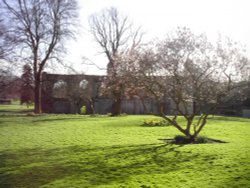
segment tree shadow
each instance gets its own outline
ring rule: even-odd
[[[205,137],[199,137],[204,139],[200,140],[198,139],[197,141],[193,142],[178,141],[174,138],[158,139],[159,140],[160,140],[166,143],[166,144],[170,144],[182,146],[186,145],[201,144],[220,144],[224,143],[222,144],[229,143],[227,142],[222,140],[216,139]],[[182,137],[185,138],[185,136]]]
[[[88,187],[100,185],[107,185],[113,182],[125,182],[130,176],[145,174],[150,175],[162,173],[163,174],[179,170],[184,168],[182,164],[193,158],[198,161],[196,165],[200,163],[209,162],[209,156],[203,156],[196,153],[180,151],[180,146],[168,144],[150,144],[146,145],[137,145],[123,146],[101,147],[71,146],[70,147],[50,149],[51,150],[37,149],[10,151],[5,151],[0,154],[0,187],[37,187],[48,184],[52,185],[54,181],[63,181],[66,187],[72,186],[72,182],[75,183],[77,182],[84,186]]]
[[[77,121],[85,119],[83,118],[79,117],[81,118],[73,117],[64,117],[66,118],[62,117],[64,118],[58,117],[54,117],[56,118],[42,119],[36,119],[31,122],[37,123],[42,122],[40,123],[44,122],[48,122],[59,121],[66,121],[64,120],[69,121]]]
[[[107,116],[95,116],[97,117],[93,116],[85,115],[75,114],[77,115],[72,114],[69,116],[61,114],[57,115],[59,114],[52,114],[54,115],[48,114],[49,118],[45,119],[36,119],[32,121],[35,122],[44,122],[59,121],[63,121],[67,120],[68,121],[76,121],[81,120],[96,121],[98,119],[103,118],[107,118]],[[40,116],[36,116],[38,117],[42,117],[42,115]],[[109,119],[109,120],[110,121],[112,118]]]
[[[210,120],[214,120],[225,121],[229,121],[244,122],[250,122],[250,118],[235,116],[212,116],[207,118]]]

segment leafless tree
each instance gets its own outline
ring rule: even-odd
[[[228,85],[228,89],[233,86],[232,83],[250,79],[250,63],[248,58],[247,57],[247,53],[245,47],[241,44],[232,40],[229,38],[222,38],[220,35],[217,42],[216,50],[217,52],[217,56],[221,65],[222,71],[223,76],[227,79]]]
[[[112,112],[113,115],[117,115],[121,113],[121,101],[124,89],[126,84],[124,78],[121,74],[121,61],[119,61],[124,54],[140,45],[142,36],[142,33],[140,32],[140,28],[133,30],[133,24],[129,21],[128,17],[121,15],[116,8],[111,7],[111,8],[103,10],[103,11],[97,14],[93,14],[90,18],[89,22],[90,26],[90,31],[94,37],[95,40],[98,44],[106,56],[108,60],[107,71],[107,77],[105,81],[105,87],[106,89],[113,99]]]
[[[34,79],[34,97],[35,106],[34,113],[41,113],[41,87],[42,77],[41,79],[42,72],[50,60],[54,59],[58,60],[62,54],[64,41],[70,37],[74,37],[74,26],[77,16],[77,4],[75,0],[70,1],[66,0],[20,0],[16,1],[8,0],[3,0],[3,3],[5,10],[4,14],[9,15],[5,17],[9,29],[8,33],[13,42],[16,51],[18,51],[22,61],[28,62],[32,64]]]
[[[165,40],[158,43],[155,51],[155,55],[145,56],[150,58],[143,59],[140,61],[141,65],[136,75],[140,75],[141,81],[145,89],[159,104],[159,112],[157,115],[163,118],[176,128],[188,138],[190,142],[194,142],[199,134],[206,124],[209,114],[211,114],[218,104],[218,97],[227,92],[227,85],[224,78],[223,70],[221,67],[221,63],[217,55],[215,47],[209,42],[204,34],[200,35],[195,35],[187,28],[178,28],[175,32],[168,35]],[[165,112],[162,105],[165,99],[170,100],[173,105],[171,105],[171,116]],[[184,126],[177,120],[182,115],[186,121],[186,125]]]
[[[7,29],[7,25],[4,21],[2,17],[4,16],[2,15],[0,15],[0,58],[1,62],[0,62],[1,64],[4,60],[5,61],[9,60],[9,55],[13,52],[13,48],[10,42],[10,36],[8,34]],[[0,6],[0,10],[1,12],[1,8]]]
[[[224,113],[233,114],[237,114],[239,113],[237,109],[241,104],[245,100],[249,97],[246,91],[247,91],[249,87],[250,75],[250,63],[245,47],[241,44],[230,39],[231,38],[219,36],[216,47],[218,62],[222,70],[222,75],[224,79],[227,84],[227,89],[229,92],[221,97],[221,101],[223,108]]]
[[[0,20],[0,59],[3,59],[4,57],[5,52],[4,47],[4,37],[5,27],[2,22],[4,21]]]

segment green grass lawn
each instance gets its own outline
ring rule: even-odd
[[[141,126],[144,120],[156,118],[152,116],[99,117],[92,117],[77,115],[47,115],[35,117],[25,115],[26,109],[17,105],[0,105],[0,187],[6,188],[11,187],[82,187],[129,187],[133,188],[140,187],[159,187],[188,188],[205,187],[223,188],[250,187],[250,119],[223,117],[215,117],[210,119],[201,135],[228,142],[226,143],[200,144],[186,145],[182,146],[166,144],[163,139],[172,138],[179,133],[176,129],[170,126],[166,127],[147,127]]]

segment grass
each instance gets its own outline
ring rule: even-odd
[[[179,133],[172,126],[154,127],[141,126],[145,120],[149,120],[156,117],[150,116],[100,117],[93,117],[77,115],[47,115],[35,117],[26,116],[25,108],[17,105],[0,105],[0,187],[6,188],[11,187],[95,187],[145,187],[173,187],[194,188],[198,187],[211,188],[224,188],[250,187],[250,119],[212,116],[201,135],[211,138],[225,141],[228,143],[218,144],[197,144],[180,146],[167,144],[162,140],[175,137]]]
[[[21,103],[18,101],[12,101],[12,104],[10,105],[1,105],[0,103],[0,115],[2,116],[7,114],[8,115],[16,115],[16,116],[25,114],[26,113],[32,112],[33,111],[33,107],[31,104],[27,109],[27,106],[25,105],[18,105]]]

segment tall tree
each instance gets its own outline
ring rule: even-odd
[[[34,113],[41,113],[41,84],[42,80],[41,75],[45,67],[51,59],[59,59],[63,51],[63,45],[65,40],[74,36],[74,24],[77,17],[77,4],[75,0],[67,1],[69,0],[20,0],[16,1],[8,0],[3,0],[3,3],[5,10],[4,14],[6,14],[5,20],[8,24],[9,29],[8,33],[20,55],[21,61],[29,61],[32,65],[34,80],[34,98],[35,106]]]
[[[107,69],[107,77],[105,81],[105,85],[106,91],[110,94],[113,99],[112,112],[113,115],[117,115],[121,113],[121,102],[125,85],[124,78],[121,74],[121,65],[120,56],[126,54],[126,50],[127,51],[139,45],[141,41],[142,34],[139,28],[133,31],[132,25],[127,16],[122,16],[116,8],[111,7],[91,16],[89,20],[90,27],[90,31],[94,37],[95,40],[100,47],[107,58],[108,62]]]

